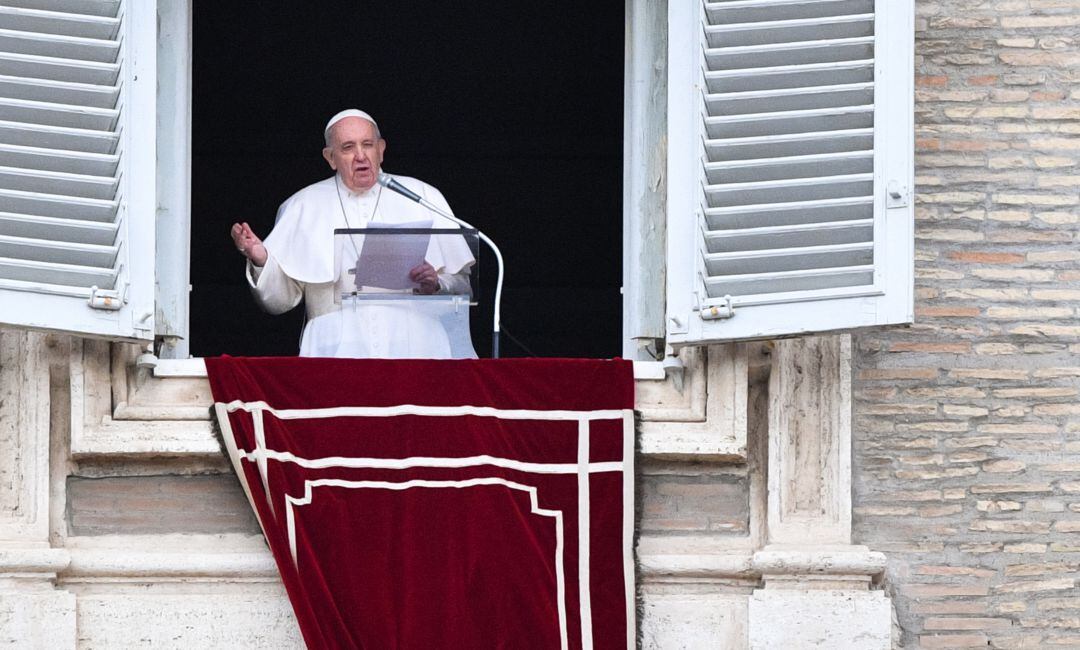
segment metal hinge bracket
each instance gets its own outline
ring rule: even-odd
[[[907,185],[895,180],[890,180],[887,184],[887,191],[886,208],[893,208],[908,207],[910,199],[910,190]]]
[[[127,284],[125,283],[122,290],[103,290],[95,286],[91,286],[91,293],[87,304],[94,309],[113,311],[120,310],[126,301],[126,296]]]
[[[700,311],[701,318],[705,320],[711,320],[728,319],[734,317],[734,309],[732,303],[731,295],[725,295],[723,298],[723,304],[711,306],[703,306]]]

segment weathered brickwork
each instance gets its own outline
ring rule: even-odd
[[[917,1],[916,46],[916,324],[912,327],[856,336],[854,428],[854,520],[856,541],[889,554],[888,585],[896,607],[904,648],[992,647],[997,648],[1080,647],[1080,246],[1080,0]]]
[[[640,508],[639,530],[641,534],[659,535],[674,534],[704,534],[746,536],[750,531],[749,505],[750,501],[749,475],[746,466],[718,465],[714,463],[696,463],[645,461],[641,465],[638,477]]]
[[[67,505],[66,517],[69,535],[234,533],[259,534],[259,527],[237,479],[230,475],[186,476],[159,475],[95,478],[68,477],[66,485]]]

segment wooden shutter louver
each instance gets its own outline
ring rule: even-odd
[[[706,5],[705,186],[704,274],[707,297],[712,299],[873,284],[873,211],[874,27],[873,0],[832,0],[777,2],[745,1],[714,2]]]
[[[872,0],[718,0],[696,3],[699,39],[695,39],[697,68],[686,79],[696,91],[684,116],[695,120],[696,137],[688,138],[685,151],[674,144],[669,155],[692,155],[698,164],[682,166],[682,173],[697,176],[696,195],[685,200],[689,213],[668,218],[698,218],[694,233],[694,308],[706,317],[731,318],[729,322],[705,325],[701,338],[737,338],[809,331],[814,325],[781,326],[768,323],[735,325],[746,307],[881,295],[884,291],[884,168],[880,160],[883,138],[874,129],[881,116],[879,90],[880,7]],[[878,313],[862,322],[825,318],[819,329],[837,329],[898,320]],[[687,328],[675,326],[676,341]]]
[[[25,304],[31,313],[21,320],[2,315],[4,323],[131,338],[153,336],[153,309],[140,304],[136,323],[130,314],[101,314],[105,311],[129,311],[145,290],[132,291],[132,283],[145,283],[147,266],[144,250],[130,251],[137,240],[127,220],[149,221],[152,243],[154,103],[146,103],[147,84],[152,97],[154,80],[152,44],[155,35],[135,32],[135,2],[116,0],[6,0],[0,8],[0,286],[7,304]],[[153,251],[148,269],[152,295]],[[41,295],[68,299],[43,302]],[[60,305],[72,314],[71,318],[56,311]],[[143,62],[136,66],[135,55],[138,47]],[[145,19],[137,27],[145,32]]]

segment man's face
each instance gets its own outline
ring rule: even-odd
[[[323,148],[323,155],[333,170],[337,172],[346,186],[352,191],[366,191],[375,185],[385,150],[385,141],[378,137],[374,125],[361,117],[348,117],[335,124],[331,131],[331,146]]]

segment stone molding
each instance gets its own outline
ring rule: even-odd
[[[71,346],[70,365],[71,425],[71,455],[76,458],[94,456],[145,457],[178,456],[219,456],[222,448],[212,431],[209,412],[211,400],[205,379],[174,378],[155,380],[149,371],[135,367],[134,346],[91,340],[74,339]]]
[[[815,550],[803,548],[790,550],[784,549],[767,548],[754,554],[752,562],[754,569],[764,575],[858,575],[872,577],[882,577],[886,567],[886,558],[883,553],[872,551],[863,546],[848,546]]]
[[[65,549],[71,559],[60,575],[61,583],[105,581],[126,582],[170,581],[175,579],[196,580],[257,580],[280,581],[273,557],[261,536],[234,534],[169,534],[165,535],[123,535],[67,537]]]
[[[636,387],[636,402],[640,415],[640,454],[657,458],[745,462],[747,457],[747,430],[748,346],[744,344],[727,344],[698,348],[687,348],[680,351],[679,358],[683,364],[682,376],[670,375],[661,381],[638,381]]]
[[[0,580],[16,577],[23,579],[31,578],[37,580],[50,581],[55,579],[57,574],[65,570],[70,564],[71,556],[67,549],[42,547],[38,548],[30,547],[16,547],[14,548],[0,548]]]
[[[39,333],[7,330],[0,332],[0,543],[12,539],[23,545],[48,541],[49,533],[49,454],[50,392],[47,353],[44,335]]]
[[[72,417],[71,452],[76,459],[94,456],[140,457],[183,456],[218,456],[222,452],[210,424],[211,395],[204,372],[171,373],[160,377],[150,370],[136,367],[137,346],[76,339],[71,342],[70,379]],[[680,353],[685,367],[680,373],[636,381],[637,405],[640,416],[640,454],[659,458],[746,462],[748,357],[747,344],[727,344],[704,349],[688,348]]]
[[[805,544],[808,539],[814,544],[849,544],[851,539],[851,341],[849,335],[832,335],[776,341],[769,388],[768,515],[768,540],[770,544]]]
[[[70,552],[70,562],[61,575],[62,582],[67,583],[95,579],[110,579],[114,581],[133,580],[143,582],[149,579],[156,580],[181,578],[188,579],[261,579],[276,582],[280,580],[273,558],[269,551],[259,552],[198,552],[110,549],[77,549]]]
[[[102,538],[68,538],[66,548],[0,548],[0,575],[33,573],[58,575],[62,583],[109,578],[118,581],[176,578],[203,579],[260,579],[278,581],[278,573],[272,556],[260,537],[233,535],[154,535],[150,536],[114,536]],[[643,537],[639,543],[638,559],[642,580],[647,583],[672,579],[701,581],[760,580],[775,576],[824,575],[859,575],[868,578],[881,578],[885,567],[885,555],[860,547],[833,547],[814,549],[725,550],[713,543],[704,548],[693,539]],[[687,548],[691,552],[675,552],[675,548]]]
[[[688,581],[725,583],[732,580],[757,581],[761,574],[753,566],[753,553],[747,551],[709,554],[638,554],[638,561],[641,579],[645,584],[672,581],[684,582]]]
[[[49,347],[46,335],[35,332],[0,330],[0,645],[13,647],[56,648],[76,647],[75,596],[55,587],[57,575],[69,565],[70,557],[67,550],[50,548],[50,432],[52,397],[50,392]]]
[[[880,585],[886,568],[886,555],[861,546],[847,546],[783,548],[770,547],[760,550],[693,549],[694,540],[679,541],[675,538],[648,539],[643,537],[639,544],[638,561],[643,582],[687,581],[724,583],[733,580],[751,580],[767,588],[777,588],[782,580],[810,583],[819,578],[828,578],[830,582],[846,584],[849,589],[865,590]],[[683,545],[691,547],[691,552],[674,552],[675,548]],[[808,583],[806,588],[815,588]]]

